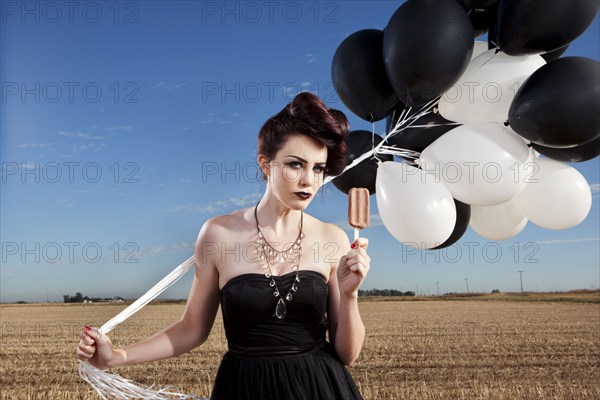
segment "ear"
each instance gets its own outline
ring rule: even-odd
[[[270,166],[268,158],[263,154],[259,154],[258,159],[258,164],[261,170],[265,175],[269,176],[270,172]]]

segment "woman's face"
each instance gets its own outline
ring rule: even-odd
[[[327,147],[304,134],[290,135],[283,146],[277,153],[273,159],[269,161],[261,154],[262,161],[259,156],[260,166],[268,161],[268,168],[267,172],[269,183],[275,195],[289,208],[299,210],[306,208],[311,202],[323,181],[327,157]]]

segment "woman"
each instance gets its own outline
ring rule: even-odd
[[[338,226],[320,221],[304,212],[322,183],[325,173],[339,175],[346,163],[345,139],[349,130],[347,118],[341,112],[327,108],[316,95],[301,93],[279,113],[264,123],[258,138],[258,161],[267,188],[257,205],[208,220],[199,231],[195,251],[196,271],[184,313],[181,319],[144,341],[116,350],[106,335],[100,335],[97,328],[84,326],[76,356],[101,369],[105,369],[168,358],[187,352],[204,343],[210,333],[220,302],[229,350],[222,358],[210,399],[304,399],[308,400],[361,399],[361,395],[344,365],[351,365],[359,355],[365,334],[357,303],[358,289],[368,272],[370,259],[366,252],[368,239],[360,238],[350,246],[346,234]]]

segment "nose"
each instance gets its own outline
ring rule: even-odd
[[[306,168],[302,170],[300,178],[299,183],[301,187],[309,187],[313,185],[315,183],[316,175],[313,170],[309,168]]]

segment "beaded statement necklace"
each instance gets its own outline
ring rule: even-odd
[[[266,261],[266,269],[265,276],[269,281],[270,287],[274,288],[273,296],[279,299],[276,306],[274,316],[280,319],[286,318],[287,310],[286,301],[290,302],[293,298],[292,292],[297,292],[300,279],[298,272],[300,259],[302,252],[301,242],[304,237],[303,229],[303,211],[301,211],[301,218],[299,224],[299,232],[297,237],[293,243],[285,249],[280,251],[274,248],[265,238],[259,224],[257,214],[258,202],[254,208],[254,213],[258,235],[258,246],[261,253],[259,257],[260,262]],[[292,271],[296,273],[295,279],[284,298],[273,276],[271,268],[271,262],[282,262],[287,261],[292,264]]]

